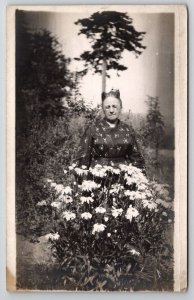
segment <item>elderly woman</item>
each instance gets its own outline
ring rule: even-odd
[[[99,122],[92,125],[91,127],[87,128],[81,140],[77,155],[77,161],[79,166],[85,165],[87,168],[92,167],[97,164],[104,165],[130,164],[131,163],[135,166],[144,169],[144,160],[139,150],[136,139],[134,129],[130,126],[120,120],[119,118],[122,108],[122,102],[120,98],[120,94],[119,90],[112,90],[107,93],[102,93],[102,107],[104,114],[104,119]]]

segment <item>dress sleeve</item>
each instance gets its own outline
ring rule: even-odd
[[[88,127],[85,131],[82,137],[81,138],[77,153],[76,158],[76,162],[79,167],[80,167],[83,165],[87,166],[88,169],[91,163],[92,155],[93,142],[92,131],[91,127]]]
[[[135,132],[133,128],[132,129],[132,151],[130,155],[130,159],[133,165],[145,171],[145,162],[138,145]]]

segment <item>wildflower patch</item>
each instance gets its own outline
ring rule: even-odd
[[[47,200],[36,204],[40,207],[50,206],[53,210],[53,232],[47,234],[47,241],[52,244],[56,258],[62,266],[66,268],[68,274],[65,282],[73,278],[74,284],[82,290],[98,290],[103,281],[103,290],[119,290],[138,289],[138,285],[146,286],[149,290],[154,283],[160,289],[165,284],[170,287],[173,283],[171,279],[166,280],[172,272],[173,248],[166,243],[165,233],[173,223],[174,215],[172,201],[169,195],[168,186],[149,181],[141,170],[131,165],[107,166],[98,165],[87,170],[85,166],[78,168],[75,164],[64,170],[64,183],[57,184],[53,180],[47,179],[47,187],[54,196],[51,201]],[[68,177],[75,178],[70,185],[66,185]],[[166,258],[163,253],[167,246],[169,254]],[[148,268],[148,261],[151,265]]]

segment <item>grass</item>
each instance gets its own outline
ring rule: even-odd
[[[145,156],[148,173],[148,176],[151,180],[155,180],[161,183],[169,184],[173,189],[174,185],[174,150],[170,150],[164,149],[159,150],[159,156],[158,163],[157,165],[154,158],[155,154],[153,149],[146,149],[145,152]]]

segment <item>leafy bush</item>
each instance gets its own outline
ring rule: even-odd
[[[46,237],[52,244],[53,253],[64,272],[64,280],[65,288],[85,290],[123,290],[159,289],[171,290],[173,285],[173,250],[171,245],[167,243],[165,233],[173,223],[173,212],[171,199],[169,195],[169,186],[149,181],[137,167],[121,165],[115,167],[98,165],[88,171],[85,167],[79,168],[72,164],[66,172],[66,177],[63,184],[58,184],[49,179],[47,183],[51,197],[46,201],[37,203],[37,207],[42,210],[53,207],[52,230]],[[64,186],[65,182],[70,185]]]

